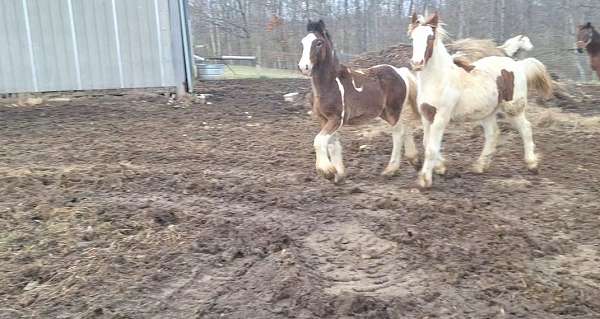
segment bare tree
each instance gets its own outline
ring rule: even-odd
[[[409,41],[405,31],[411,12],[440,11],[449,32],[455,38],[475,37],[493,39],[500,43],[512,36],[524,33],[531,38],[536,48],[532,53],[545,62],[558,75],[580,79],[590,74],[584,56],[578,56],[572,50],[574,43],[574,32],[577,25],[596,17],[600,26],[600,5],[597,0],[547,0],[541,1],[519,0],[326,0],[319,1],[309,0],[297,1],[293,0],[190,0],[194,39],[200,46],[198,53],[203,55],[232,54],[256,54],[265,66],[294,67],[299,51],[297,47],[303,35],[308,18],[325,20],[339,51],[348,54],[357,54],[367,51],[377,51],[398,43]]]

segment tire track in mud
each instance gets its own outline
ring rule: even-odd
[[[360,224],[356,222],[341,224],[334,224],[313,233],[305,239],[305,244],[311,253],[307,258],[307,262],[314,266],[318,272],[314,273],[323,280],[326,294],[339,295],[346,293],[361,293],[374,296],[393,296],[400,297],[409,293],[408,287],[424,278],[423,274],[408,271],[406,263],[407,256],[403,256],[402,252],[396,243],[380,238],[370,231],[362,228]],[[412,293],[418,292],[411,289]]]

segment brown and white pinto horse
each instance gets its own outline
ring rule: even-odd
[[[337,132],[342,126],[362,124],[372,119],[380,117],[392,126],[393,148],[390,162],[382,175],[392,176],[399,170],[403,144],[406,148],[405,157],[416,166],[418,154],[413,137],[411,123],[416,115],[416,82],[409,70],[405,68],[398,69],[388,65],[382,65],[363,70],[355,71],[340,64],[336,56],[332,40],[322,20],[318,22],[309,22],[307,26],[308,34],[302,39],[303,53],[298,65],[302,73],[311,77],[313,93],[313,113],[320,122],[321,130],[314,140],[314,146],[316,153],[316,168],[318,173],[328,179],[333,179],[337,183],[345,179],[346,173],[342,158],[342,148]]]
[[[600,80],[600,33],[598,33],[589,21],[587,24],[578,27],[577,38],[577,43],[576,43],[579,53],[583,53],[583,50],[586,49],[590,58],[590,63],[592,68],[596,73]]]
[[[474,168],[476,172],[481,173],[487,169],[495,152],[500,132],[496,120],[496,113],[504,113],[507,118],[520,133],[524,144],[525,161],[530,171],[537,171],[538,163],[533,140],[531,126],[525,115],[528,102],[528,88],[535,88],[546,97],[552,93],[550,77],[544,65],[536,59],[526,59],[518,62],[508,57],[487,57],[479,60],[468,66],[458,67],[444,45],[443,40],[446,34],[439,22],[438,13],[421,22],[414,14],[409,30],[413,45],[413,54],[411,62],[413,70],[417,71],[418,87],[418,100],[424,131],[425,158],[418,182],[421,187],[432,187],[432,172],[444,174],[446,169],[440,149],[445,129],[451,120],[458,121],[476,121],[481,123],[485,136],[485,146]]]

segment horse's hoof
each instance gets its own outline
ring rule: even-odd
[[[528,171],[533,174],[536,175],[540,174],[539,173],[539,168],[537,164],[538,163],[536,163],[532,165],[528,165]]]
[[[477,174],[482,174],[484,173],[486,169],[486,165],[484,164],[479,163],[475,163],[472,168],[472,171]]]
[[[419,174],[417,182],[420,188],[425,189],[431,188],[432,184],[432,179],[428,178],[423,174]]]
[[[346,177],[345,175],[340,174],[336,174],[333,181],[335,185],[339,185],[343,183],[345,181]]]
[[[332,165],[328,167],[317,167],[317,171],[319,175],[328,180],[333,180],[335,177],[337,173],[337,172],[336,168]]]
[[[395,176],[399,169],[399,167],[395,166],[388,166],[381,174],[382,176],[387,177],[391,177]]]
[[[434,168],[435,175],[436,174],[441,176],[446,174],[447,170],[446,166],[443,164]]]

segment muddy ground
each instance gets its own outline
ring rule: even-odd
[[[318,129],[303,103],[291,105],[282,101],[282,94],[295,91],[306,92],[311,84],[301,80],[203,82],[200,91],[212,94],[211,105],[169,105],[167,96],[144,94],[79,98],[35,107],[0,105],[0,318],[468,318],[600,318],[600,88],[589,86],[590,99],[564,108],[531,107],[530,112],[542,161],[540,175],[530,175],[522,160],[522,145],[517,133],[502,123],[503,139],[491,170],[482,176],[469,171],[483,144],[481,130],[473,125],[453,125],[446,136],[444,149],[450,169],[446,177],[436,177],[434,188],[425,192],[415,188],[416,172],[406,163],[398,176],[388,180],[379,176],[391,152],[391,140],[383,124],[343,129],[342,136],[350,177],[344,185],[335,186],[315,176],[312,140]]]

